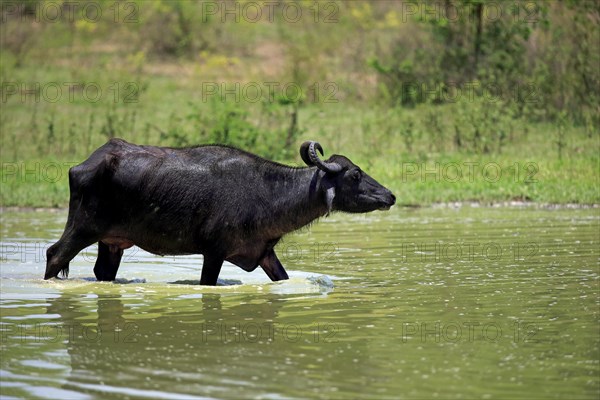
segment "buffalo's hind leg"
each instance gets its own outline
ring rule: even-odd
[[[97,237],[88,233],[82,233],[72,229],[67,229],[59,241],[49,247],[46,253],[47,259],[44,279],[56,278],[60,272],[64,277],[68,276],[70,261],[82,250],[97,241]]]
[[[94,273],[98,281],[114,281],[118,270],[123,253],[123,249],[116,245],[108,245],[99,240],[98,245],[98,256],[94,268]]]
[[[272,281],[276,281],[289,279],[288,275],[283,266],[277,257],[273,249],[269,249],[262,258],[259,262],[259,264],[268,276]]]

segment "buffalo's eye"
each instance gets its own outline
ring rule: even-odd
[[[354,169],[351,174],[351,178],[355,181],[359,181],[361,178],[361,171],[357,169]]]

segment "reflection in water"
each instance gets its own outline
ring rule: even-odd
[[[279,296],[268,295],[260,302],[223,306],[221,294],[211,293],[190,301],[173,316],[173,310],[177,309],[182,300],[165,299],[141,306],[119,295],[75,296],[68,294],[49,300],[47,315],[60,315],[62,331],[70,361],[71,371],[62,389],[95,395],[107,391],[142,395],[162,391],[173,379],[179,383],[168,391],[177,393],[200,393],[217,395],[226,389],[219,387],[223,374],[238,370],[243,375],[253,371],[252,356],[257,352],[263,357],[274,357],[281,349],[275,341],[280,340],[281,328],[274,322],[284,302]],[[289,331],[287,336],[296,335],[296,331]],[[98,316],[93,321],[89,316]]]

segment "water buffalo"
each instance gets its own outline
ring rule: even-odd
[[[47,250],[47,263],[44,279],[68,275],[69,262],[83,249],[98,242],[98,256],[93,271],[99,281],[110,281],[115,279],[124,250],[134,245],[157,255],[204,254],[200,285],[215,285],[225,259],[247,271],[253,271],[259,264],[272,281],[287,279],[288,275],[276,255],[274,248],[283,235],[298,229],[333,211],[360,213],[389,209],[395,202],[395,196],[344,156],[334,155],[324,162],[317,153],[324,154],[321,145],[313,141],[302,144],[300,154],[307,167],[293,167],[277,163],[230,146],[208,145],[186,148],[172,148],[136,145],[120,139],[112,139],[97,150],[85,161],[69,170],[70,199],[68,218],[62,238]]]

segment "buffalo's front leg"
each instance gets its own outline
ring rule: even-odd
[[[123,249],[116,245],[108,245],[100,241],[98,244],[98,257],[94,267],[94,273],[98,281],[114,281],[118,270],[123,253]]]
[[[264,256],[259,262],[259,264],[272,281],[276,281],[289,279],[288,275],[285,270],[281,263],[277,257],[273,249],[271,249],[266,252]]]
[[[211,255],[204,255],[204,259],[201,276],[200,283],[202,285],[206,285],[215,286],[223,263],[223,258]]]

